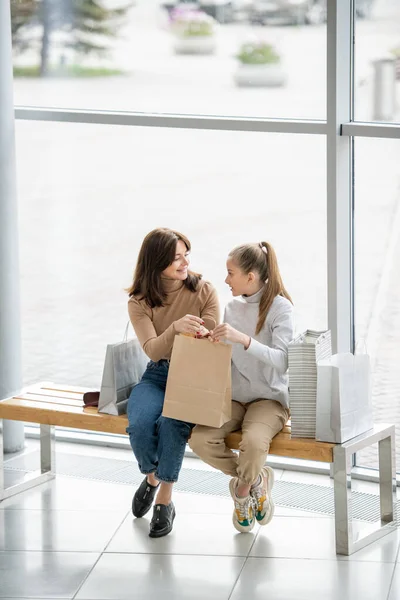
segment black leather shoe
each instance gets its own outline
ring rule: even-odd
[[[171,532],[173,527],[173,523],[175,516],[175,508],[172,502],[169,505],[157,504],[154,507],[153,512],[153,516],[150,525],[150,529],[149,536],[153,538],[158,538],[166,535]]]
[[[135,517],[139,518],[144,516],[150,509],[152,505],[159,483],[156,487],[152,485],[147,482],[147,477],[145,477],[136,492],[133,498],[132,505],[132,512]]]

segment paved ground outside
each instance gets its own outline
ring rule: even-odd
[[[267,239],[275,245],[286,285],[295,300],[297,330],[326,327],[326,226],[325,139],[320,136],[237,133],[24,122],[17,121],[17,136],[24,377],[25,383],[48,380],[99,387],[106,344],[121,340],[127,320],[125,287],[129,286],[140,242],[149,230],[159,225],[181,229],[193,242],[192,266],[217,286],[222,306],[230,299],[224,282],[226,254],[237,243]],[[139,2],[114,57],[129,73],[125,76],[103,79],[15,80],[15,104],[101,109],[325,119],[326,27],[251,27],[242,23],[220,26],[217,55],[205,57],[176,56],[172,51],[171,38],[155,8],[155,1]],[[400,145],[398,140],[357,139],[355,144],[356,252],[356,313],[357,338],[365,339],[374,362],[373,398],[376,420],[399,423],[400,371],[396,368],[400,330],[400,252],[399,223]],[[356,51],[356,116],[360,121],[373,118],[373,70],[370,63],[399,43],[400,10],[394,1],[377,0],[372,19],[357,22]],[[251,35],[261,35],[274,41],[282,53],[289,80],[285,87],[270,89],[237,89],[233,82],[238,44]],[[374,453],[362,454],[363,463],[377,465]],[[400,460],[400,433],[397,443]]]

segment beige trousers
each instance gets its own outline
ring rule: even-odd
[[[189,443],[190,447],[203,461],[230,476],[237,477],[246,484],[251,485],[256,481],[266,460],[272,438],[282,430],[289,417],[289,410],[276,401],[262,399],[247,403],[232,401],[232,419],[219,428],[209,427],[198,425],[193,429]],[[229,433],[242,428],[242,439],[239,446],[239,454],[226,447],[225,438]]]

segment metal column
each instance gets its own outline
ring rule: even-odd
[[[10,2],[1,0],[0,5],[0,400],[20,391],[22,385],[21,358],[19,279],[17,200],[16,187],[15,140],[14,121],[12,54]],[[22,422],[3,421],[3,443],[5,452],[15,452],[24,447],[24,426]]]
[[[352,138],[341,136],[341,124],[352,120],[352,97],[353,23],[352,18],[353,2],[348,0],[333,0],[327,3],[328,18],[327,23],[327,247],[328,293],[328,325],[332,333],[332,353],[353,351],[353,255],[352,212],[353,203],[352,192]]]

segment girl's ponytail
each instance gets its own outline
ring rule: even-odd
[[[259,315],[255,333],[258,334],[263,327],[266,317],[274,299],[278,295],[283,296],[293,304],[292,300],[283,283],[279,268],[275,251],[272,246],[272,245],[264,241],[259,244],[260,248],[265,256],[267,268],[267,276],[265,288],[260,300]]]

